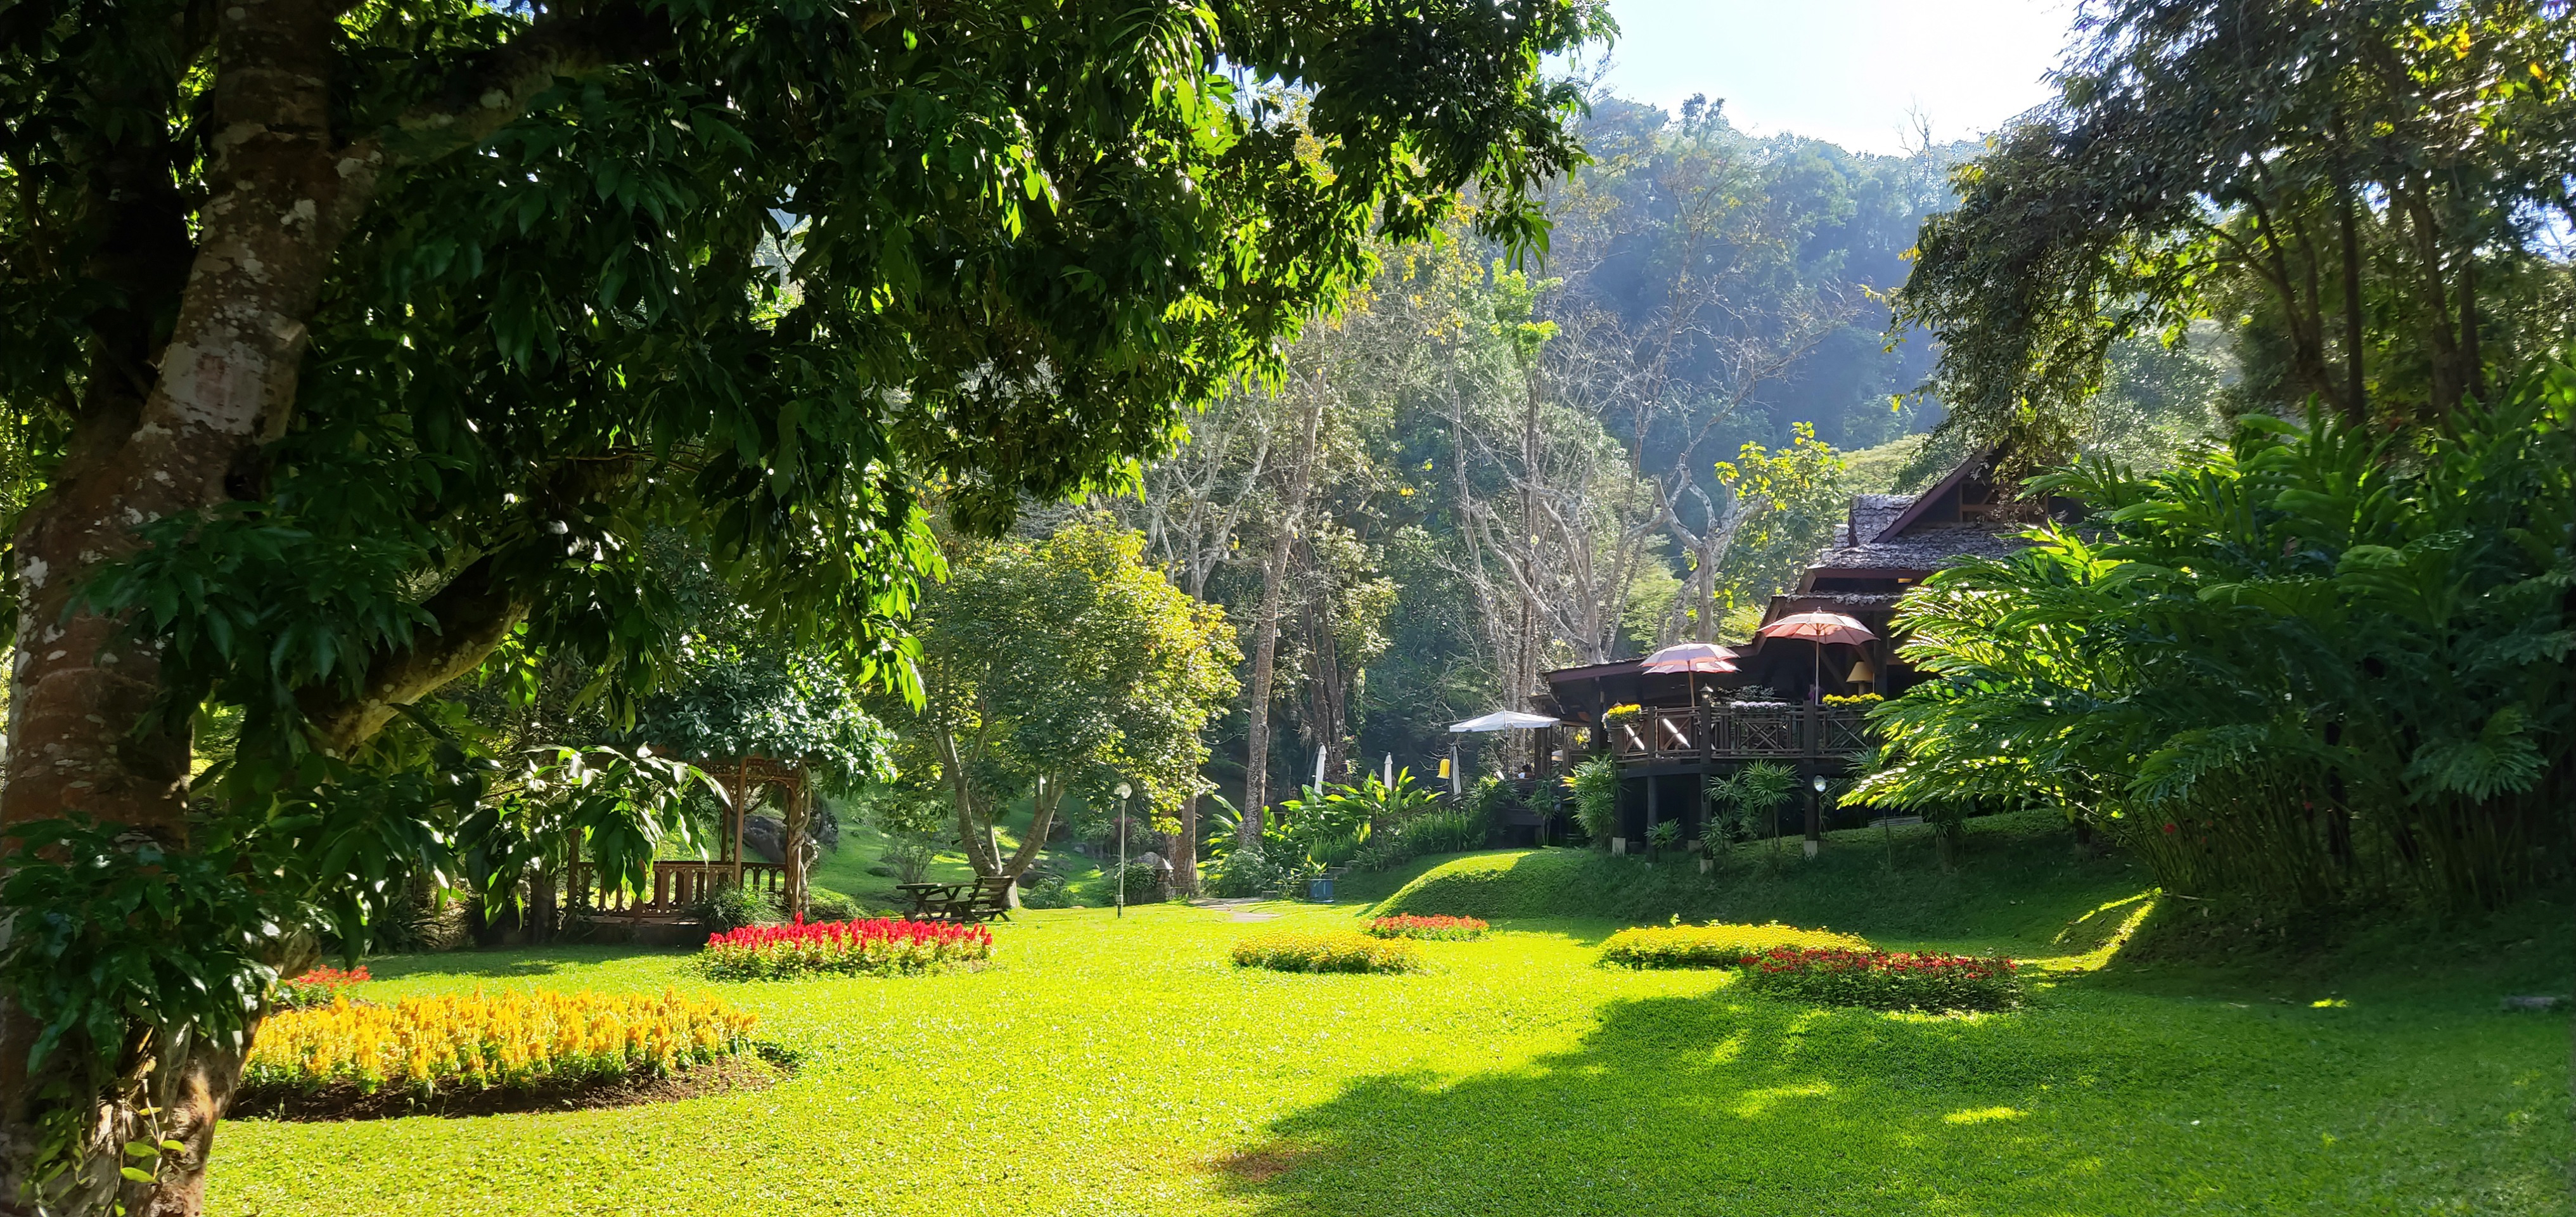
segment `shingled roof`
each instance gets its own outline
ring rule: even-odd
[[[1915,578],[1965,557],[2003,557],[2025,546],[2018,535],[2030,525],[2026,520],[1971,515],[1962,509],[1963,496],[1972,490],[1982,495],[1991,493],[1983,481],[1995,467],[1997,453],[1987,450],[1973,455],[1919,495],[1855,494],[1845,521],[1838,525],[1831,544],[1816,554],[1798,588],[1805,593],[1818,578]]]

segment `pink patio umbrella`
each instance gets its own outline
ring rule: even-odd
[[[1642,671],[1653,674],[1689,673],[1691,704],[1696,707],[1696,675],[1702,673],[1730,673],[1740,670],[1731,662],[1738,654],[1729,648],[1706,642],[1688,642],[1665,647],[1645,658]]]
[[[1815,644],[1813,691],[1821,693],[1821,648],[1828,644],[1861,645],[1874,639],[1875,635],[1853,617],[1836,613],[1815,611],[1789,615],[1762,626],[1757,632],[1759,637],[1807,639]]]

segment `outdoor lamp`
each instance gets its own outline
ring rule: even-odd
[[[1825,792],[1827,787],[1827,778],[1820,773],[1813,776],[1812,781],[1812,788],[1816,793],[1821,794]]]
[[[1127,827],[1128,820],[1127,805],[1132,792],[1131,786],[1122,780],[1113,791],[1120,801],[1119,820],[1119,869],[1116,890],[1116,917],[1123,918],[1128,858]]]
[[[1875,680],[1876,671],[1867,659],[1861,659],[1853,665],[1846,677],[1848,683],[1869,683]]]

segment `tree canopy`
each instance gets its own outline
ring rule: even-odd
[[[2138,333],[2177,335],[2195,317],[2227,322],[2259,408],[2317,400],[2355,420],[2435,422],[2567,339],[2576,275],[2546,252],[2545,233],[2576,218],[2568,166],[2576,157],[2576,14],[2547,0],[2462,4],[2402,0],[2295,5],[2263,0],[2116,0],[2087,10],[2055,104],[2005,133],[1954,177],[1960,205],[1923,225],[1917,263],[1896,298],[1899,324],[1929,328],[1942,340],[1933,389],[1951,410],[1950,423],[1985,443],[2010,438],[2027,461],[2067,456],[2115,342]]]
[[[936,780],[948,786],[967,857],[981,875],[1017,875],[1039,855],[1065,794],[1078,791],[1096,802],[1124,782],[1142,811],[1165,816],[1202,790],[1206,723],[1237,691],[1232,667],[1240,657],[1222,608],[1191,598],[1141,562],[1143,537],[1097,523],[1077,520],[1040,539],[966,543],[951,576],[923,605],[919,621],[924,704],[904,750],[916,784]],[[1005,859],[993,831],[1004,805],[1024,793],[1032,800],[1032,821],[1019,849]]]
[[[135,962],[111,984],[8,1020],[0,1046],[38,1071],[0,1099],[0,1188],[44,1187],[58,1209],[194,1208],[211,1129],[268,974],[307,950],[316,907],[440,858],[427,800],[466,789],[427,775],[442,752],[411,707],[503,648],[579,660],[618,718],[673,673],[678,614],[641,553],[648,528],[688,535],[770,626],[867,680],[902,680],[900,620],[939,561],[915,500],[931,484],[970,528],[998,530],[1022,498],[1118,484],[1222,383],[1272,367],[1277,345],[1367,269],[1366,240],[1423,236],[1471,186],[1483,234],[1523,247],[1543,236],[1532,190],[1581,156],[1564,126],[1576,94],[1541,81],[1540,61],[1608,28],[1577,0],[1167,4],[984,0],[954,4],[584,0],[526,5],[38,0],[0,14],[0,319],[13,353],[0,377],[12,438],[17,665],[9,741],[18,766],[0,803],[27,872],[68,863],[97,891],[194,886],[31,949]],[[228,767],[192,784],[193,721],[209,705],[242,711]],[[188,1147],[148,1183],[121,1175],[115,1148],[136,1134]],[[176,863],[217,845],[296,866]]]

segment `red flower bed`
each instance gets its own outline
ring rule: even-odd
[[[1864,950],[1781,947],[1763,953],[1742,972],[1743,983],[1754,992],[1824,1003],[1890,1010],[1983,1011],[2008,1009],[2020,1004],[2022,993],[2016,962],[2010,958]]]
[[[284,1007],[299,1008],[330,1005],[340,989],[352,984],[367,982],[371,979],[367,969],[363,965],[348,971],[327,967],[318,967],[296,977],[279,981],[276,994],[278,1000]]]
[[[1464,940],[1480,938],[1489,930],[1488,923],[1478,918],[1441,915],[1437,916],[1398,915],[1374,919],[1365,927],[1365,932],[1378,938],[1407,938],[1429,940]]]
[[[777,979],[812,973],[892,974],[937,971],[956,964],[988,960],[993,954],[993,937],[985,926],[891,919],[873,919],[749,927],[710,937],[698,960],[708,977],[730,980]]]

